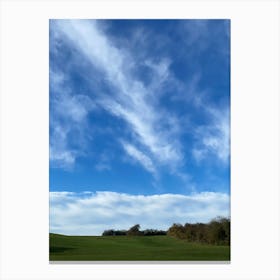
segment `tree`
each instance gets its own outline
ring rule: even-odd
[[[222,245],[230,245],[230,218],[217,217],[210,222],[206,224],[202,223],[190,224],[192,223],[187,223],[183,226],[180,224],[174,224],[168,229],[167,234],[175,237],[181,239],[185,239],[190,242],[198,242],[211,244]]]
[[[166,231],[162,230],[152,229],[147,229],[143,231],[142,232],[144,236],[149,236],[162,235],[166,235]]]
[[[126,235],[126,230],[118,230],[108,229],[110,230],[105,230],[102,234],[102,236],[115,236]]]
[[[229,245],[230,239],[230,223],[229,219],[219,217],[217,218],[212,220],[209,224],[209,240],[211,244],[224,245]]]
[[[114,232],[114,230],[112,229],[108,229],[110,230],[105,230],[102,234],[102,236],[111,236],[115,235]]]
[[[184,229],[183,225],[176,223],[175,223],[168,229],[167,233],[168,235],[182,239],[185,239],[186,237],[186,233]]]
[[[127,231],[127,235],[132,236],[137,236],[142,235],[141,231],[138,229],[140,229],[140,225],[138,224],[136,224]]]

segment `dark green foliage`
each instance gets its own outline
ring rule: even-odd
[[[141,231],[140,230],[140,226],[141,225],[137,224],[135,225],[128,230],[126,234],[129,236],[139,236],[143,235]]]
[[[152,229],[147,229],[143,231],[140,231],[140,224],[133,225],[129,230],[112,230],[114,229],[105,230],[102,235],[105,236],[119,236],[123,235],[132,236],[146,236],[167,235],[192,242],[196,242],[209,244],[220,245],[230,245],[230,218],[218,217],[206,224],[202,223],[194,223],[196,224],[186,223],[184,226],[178,223],[174,223],[167,231]]]
[[[202,223],[191,224],[187,223],[184,225],[184,229],[186,237],[185,237],[188,241],[193,242],[203,242],[207,243],[207,225]]]
[[[167,233],[166,231],[153,229],[147,229],[143,231],[140,231],[140,225],[138,224],[128,229],[130,230],[112,230],[114,229],[105,230],[102,234],[102,236],[118,236],[122,235],[139,236],[151,236],[162,235],[166,235]]]
[[[218,245],[230,245],[230,219],[221,217],[218,217],[207,224],[199,223],[194,224],[186,223],[184,226],[180,224],[174,224],[168,229],[167,234],[180,239],[184,239],[190,242],[197,242]]]
[[[144,236],[151,236],[162,235],[166,235],[167,233],[166,231],[153,229],[147,229],[142,232]]]
[[[107,230],[105,230],[102,234],[102,236],[111,236],[115,235],[115,230],[111,229]]]
[[[211,244],[222,245],[229,245],[230,243],[230,220],[225,218],[219,217],[217,218],[212,220],[209,224],[209,240]]]
[[[117,236],[126,235],[127,231],[125,230],[115,230],[111,229],[109,230],[105,230],[102,234],[102,236]]]

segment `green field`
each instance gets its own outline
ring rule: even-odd
[[[53,261],[109,261],[230,261],[230,246],[224,246],[207,245],[195,243],[190,243],[186,241],[167,236],[81,236],[70,236],[54,234],[50,234],[50,260]]]

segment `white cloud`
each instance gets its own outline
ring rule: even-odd
[[[98,171],[106,171],[111,170],[111,166],[109,164],[103,163],[99,163],[95,165],[95,169]]]
[[[93,67],[87,74],[89,79],[93,69],[97,70],[113,89],[110,93],[96,90],[94,92],[94,106],[90,96],[76,95],[72,96],[67,88],[60,86],[65,83],[65,78],[58,73],[54,77],[53,83],[58,89],[66,91],[59,99],[58,113],[74,123],[79,123],[83,129],[88,112],[97,105],[103,108],[111,114],[125,122],[130,130],[129,140],[125,138],[126,142],[133,140],[133,149],[125,149],[128,155],[138,161],[148,171],[155,175],[160,165],[167,165],[173,174],[180,174],[176,171],[184,161],[181,144],[178,137],[182,131],[182,120],[178,120],[176,116],[170,114],[159,107],[156,99],[160,96],[160,89],[165,81],[172,80],[172,84],[178,84],[182,92],[184,88],[187,94],[177,95],[171,98],[176,99],[185,99],[198,109],[202,109],[204,114],[209,114],[209,125],[194,128],[189,123],[190,130],[195,129],[197,140],[192,151],[194,158],[200,161],[212,154],[225,163],[229,160],[229,121],[228,112],[222,113],[206,107],[204,101],[206,92],[198,90],[198,84],[201,78],[197,72],[188,82],[187,86],[176,80],[172,75],[169,68],[172,63],[171,59],[165,58],[156,61],[148,57],[143,57],[143,61],[138,61],[129,50],[128,45],[124,48],[117,48],[112,40],[103,31],[98,21],[78,20],[60,20],[54,22],[55,38],[67,41],[71,49],[76,48]],[[68,133],[66,137],[61,139],[60,149],[53,148],[57,160],[61,159],[64,164],[73,163],[78,155],[77,151],[72,151],[67,144]],[[152,71],[152,82],[146,84],[133,74],[139,65],[144,65]],[[199,33],[188,31],[195,37],[188,36],[190,45],[200,39],[200,34],[204,34],[203,30],[207,28],[207,22],[193,21],[193,27]],[[108,165],[101,164],[97,169],[102,170],[108,169]],[[64,131],[71,131],[67,126]],[[188,146],[183,148],[187,150]]]
[[[67,168],[72,167],[75,163],[76,157],[82,154],[83,150],[86,145],[86,140],[89,136],[87,129],[87,119],[88,113],[97,107],[87,95],[74,93],[67,85],[67,77],[61,72],[56,70],[50,69],[50,87],[52,91],[51,101],[50,122],[50,126],[51,130],[50,135],[50,159],[52,167]],[[69,135],[72,133],[76,135],[77,143],[76,149],[73,149],[69,143]]]
[[[172,75],[171,74],[169,70],[170,64],[171,64],[171,60],[165,58],[158,62],[146,59],[148,60],[144,61],[144,65],[150,68],[153,72],[154,77],[150,86],[151,89],[154,90],[160,89],[162,85],[166,80],[171,78]]]
[[[76,151],[73,150],[68,147],[67,138],[67,136],[69,132],[69,128],[61,125],[59,121],[55,121],[51,118],[51,127],[50,148],[49,153],[50,161],[53,167],[67,168],[72,167],[75,162],[76,155]]]
[[[71,121],[78,123],[84,122],[90,110],[91,110],[95,107],[92,101],[88,96],[80,94],[70,95],[72,94],[69,94],[62,96],[59,98],[59,102],[56,107],[57,111],[58,114],[64,118],[68,118]]]
[[[228,110],[221,112],[212,108],[209,108],[208,110],[210,118],[212,120],[208,126],[204,126],[200,127],[196,130],[198,141],[198,146],[193,149],[193,156],[199,161],[206,157],[206,156],[210,154],[214,154],[218,158],[224,163],[228,162],[230,151],[230,129],[229,114]]]
[[[61,149],[55,150],[51,145],[50,150],[50,158],[51,162],[53,162],[55,166],[66,167],[72,166],[74,164],[75,160],[75,154],[73,151],[69,151]]]
[[[72,46],[76,47],[92,65],[104,74],[106,80],[116,89],[112,94],[100,93],[95,96],[96,102],[112,114],[126,122],[132,133],[135,144],[141,144],[137,149],[140,151],[142,145],[149,151],[151,157],[160,164],[171,166],[175,165],[182,160],[182,156],[179,143],[175,141],[176,137],[172,128],[175,119],[159,109],[152,101],[155,88],[168,78],[169,74],[168,68],[170,63],[169,59],[164,59],[156,64],[148,61],[144,62],[154,71],[154,80],[150,87],[145,85],[139,80],[131,74],[135,66],[138,62],[134,60],[128,50],[120,49],[116,48],[111,41],[102,31],[96,21],[78,20],[62,20],[57,22],[56,27],[70,41]],[[147,170],[154,172],[152,169],[144,165]]]
[[[108,153],[104,153],[100,155],[98,163],[95,165],[95,169],[98,171],[103,172],[101,171],[106,171],[111,170],[110,159],[111,161],[112,156],[108,156],[110,155]]]
[[[172,194],[148,195],[134,195],[112,192],[98,192],[94,193],[88,192],[79,193],[67,192],[50,192],[50,232],[73,235],[100,235],[106,229],[129,229],[132,225],[140,223],[142,229],[148,228],[167,229],[174,223],[199,222],[207,222],[211,219],[217,216],[229,216],[229,194],[211,192],[195,193],[190,195]]]
[[[134,146],[128,143],[122,142],[123,146],[128,155],[134,159],[139,163],[147,170],[153,174],[156,175],[156,169],[153,162],[152,161],[149,157],[139,150]]]
[[[228,130],[229,132],[228,125],[224,122],[227,122],[227,120],[220,122],[216,124],[218,125],[214,128],[217,129],[217,133],[212,135],[210,133],[209,137],[205,137],[203,140],[204,147],[205,145],[206,149],[208,149],[215,152],[219,159],[220,159],[225,162],[228,160],[229,152],[229,135]]]

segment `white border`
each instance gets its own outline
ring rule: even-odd
[[[1,154],[1,240],[0,279],[7,279],[130,279],[280,279],[279,264],[279,137],[279,1],[273,1],[137,1],[18,1],[1,1]],[[209,264],[161,265],[122,265],[88,265],[55,265],[48,262],[48,18],[230,18],[232,31],[231,37],[232,43],[231,138],[232,250],[230,265]]]

